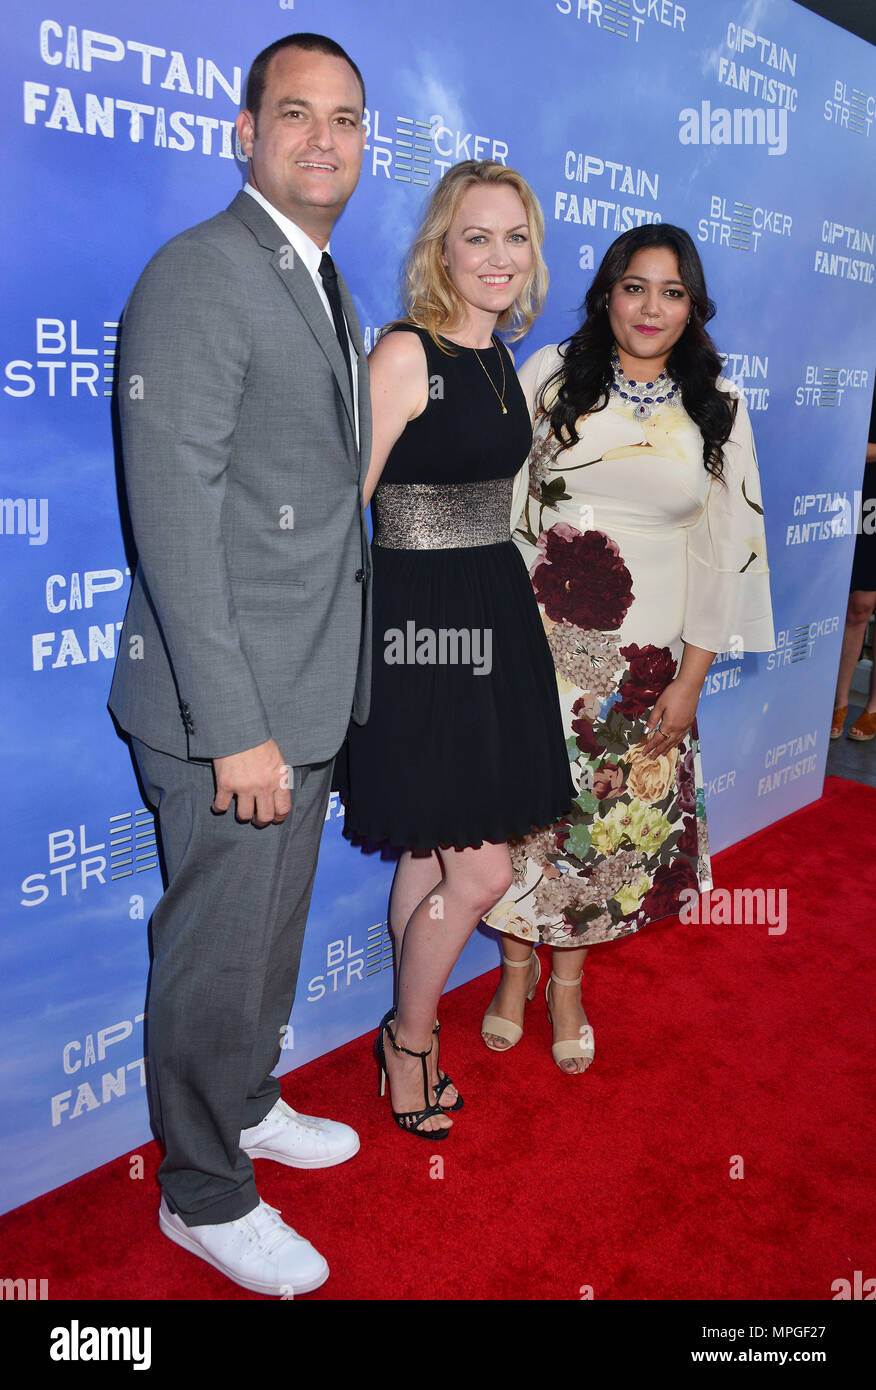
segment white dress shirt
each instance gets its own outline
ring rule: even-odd
[[[247,181],[243,190],[258,202],[276,223],[309,273],[334,331],[334,321],[319,269],[323,250],[296,224],[279,211],[253,186]],[[359,439],[358,383],[357,370],[358,358],[347,329],[347,334],[352,374],[353,399],[357,444]],[[328,243],[324,250],[330,254],[330,247]]]

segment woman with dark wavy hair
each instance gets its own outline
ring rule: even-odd
[[[705,326],[714,314],[696,247],[681,227],[654,224],[629,230],[611,245],[585,298],[586,319],[568,341],[536,351],[519,373],[534,422],[533,448],[516,490],[515,539],[526,561],[552,651],[577,797],[571,815],[549,829],[509,844],[516,878],[509,894],[485,918],[504,935],[502,978],[482,1024],[483,1041],[495,1051],[512,1047],[521,1036],[525,1002],[533,997],[541,967],[534,946],[552,946],[552,975],[546,991],[556,1065],[574,1075],[594,1060],[594,1034],[581,1005],[580,986],[587,947],[631,934],[648,923],[673,914],[711,883],[696,711],[704,680],[716,653],[772,649],[774,640],[757,460],[745,402],[731,382],[720,377],[721,362]]]

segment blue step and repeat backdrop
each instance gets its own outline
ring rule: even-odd
[[[660,219],[684,225],[696,239],[719,312],[712,331],[751,412],[762,470],[778,647],[772,654],[718,656],[700,707],[712,846],[720,849],[820,797],[855,529],[868,524],[859,497],[876,353],[874,158],[876,147],[876,50],[787,0],[483,0],[412,6],[408,0],[150,0],[7,0],[0,90],[5,135],[0,553],[2,569],[2,969],[2,1209],[11,1208],[148,1140],[142,1049],[148,918],[161,890],[153,819],[140,802],[129,756],[104,710],[132,564],[120,522],[111,415],[116,332],[124,302],[143,264],[168,237],[228,204],[243,181],[233,126],[249,61],[268,42],[294,29],[328,33],[349,50],[366,76],[368,143],[360,185],[333,238],[333,250],[353,290],[368,342],[397,309],[398,270],[431,186],[460,158],[493,158],[520,168],[545,206],[551,287],[548,307],[517,356],[569,335],[594,267],[620,230]],[[391,953],[384,920],[392,864],[348,846],[335,797],[328,814],[299,987],[280,1070],[289,1070],[375,1025],[391,998]],[[450,981],[457,985],[497,964],[496,943],[476,933]]]

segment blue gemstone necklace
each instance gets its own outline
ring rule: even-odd
[[[651,415],[653,409],[661,405],[677,406],[679,389],[677,383],[670,377],[665,369],[653,380],[644,383],[630,380],[626,377],[621,366],[616,346],[612,351],[611,359],[614,378],[611,390],[614,394],[631,407],[635,417],[640,420],[647,420]]]

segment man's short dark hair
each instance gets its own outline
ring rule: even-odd
[[[364,80],[358,67],[340,45],[328,37],[312,33],[298,33],[288,35],[275,41],[259,53],[252,63],[247,79],[245,96],[246,108],[252,115],[254,120],[258,119],[265,88],[268,67],[275,54],[286,48],[297,48],[307,52],[318,53],[342,59],[351,67],[361,87],[363,110],[366,104]]]

